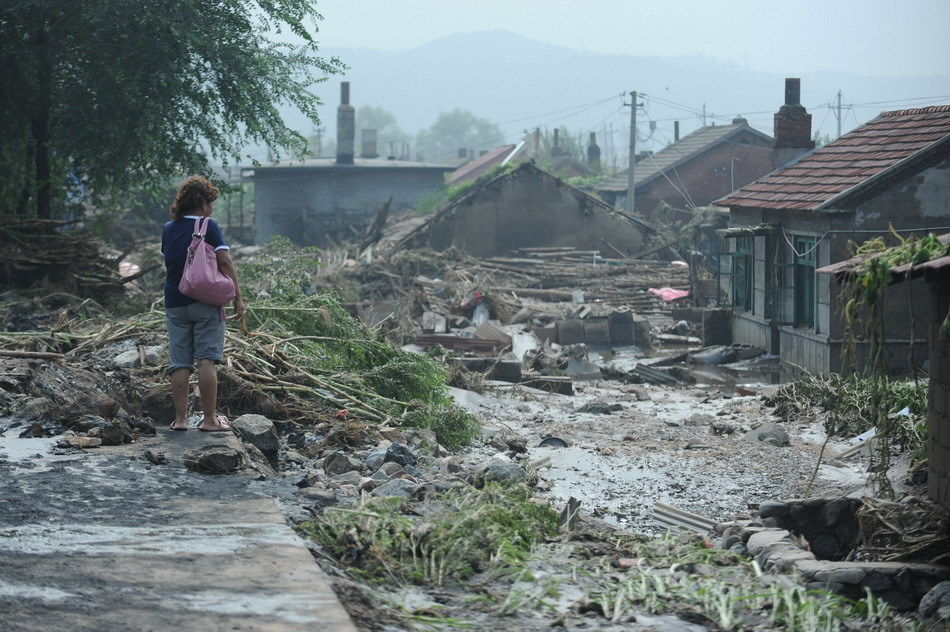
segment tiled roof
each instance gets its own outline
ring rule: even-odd
[[[771,138],[743,123],[701,127],[654,154],[641,160],[636,163],[635,186],[639,187],[666,172],[669,176],[672,169],[701,154],[708,149],[744,129],[771,142]],[[601,191],[627,191],[627,174],[624,172],[603,182],[597,189]]]
[[[812,153],[791,166],[763,177],[717,201],[717,205],[798,210],[815,210],[830,208],[836,203],[894,172],[913,158],[929,152],[950,138],[950,105],[885,112],[869,122]]]
[[[470,180],[474,180],[490,171],[495,165],[499,164],[515,149],[516,145],[503,145],[463,165],[448,175],[447,180],[448,184],[456,184]]]

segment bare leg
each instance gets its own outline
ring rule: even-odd
[[[190,370],[186,368],[181,368],[171,372],[170,379],[173,401],[176,413],[176,417],[172,425],[173,428],[187,428],[187,407],[188,399]]]
[[[217,371],[215,361],[207,359],[202,359],[198,361],[198,381],[203,413],[203,419],[201,427],[207,429],[217,429],[219,425],[216,419],[217,377]]]

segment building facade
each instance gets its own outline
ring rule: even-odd
[[[716,203],[730,208],[730,227],[723,231],[719,275],[719,302],[734,307],[733,336],[736,342],[751,343],[781,357],[783,362],[818,374],[848,369],[843,364],[846,321],[842,318],[841,287],[833,277],[815,274],[815,269],[850,258],[854,245],[879,237],[894,244],[898,235],[945,231],[950,225],[950,105],[885,113],[791,165],[748,185]],[[926,358],[926,291],[918,280],[886,291],[884,316],[891,372],[906,373]],[[859,366],[866,350],[859,340],[851,356]]]
[[[337,117],[337,158],[322,158],[284,162],[244,170],[243,176],[254,183],[255,222],[255,242],[262,245],[275,235],[283,235],[302,245],[324,245],[361,235],[367,221],[391,199],[390,210],[396,211],[414,208],[422,197],[439,192],[444,184],[445,174],[452,171],[451,167],[399,160],[379,159],[377,155],[374,130],[364,130],[361,157],[354,157],[355,121],[353,107],[349,102],[349,83],[344,81],[341,85],[341,100]]]

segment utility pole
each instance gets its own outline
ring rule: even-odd
[[[837,120],[837,134],[836,138],[840,138],[841,134],[842,116],[841,106],[842,93],[840,89],[837,94],[836,116]]]
[[[317,141],[317,158],[322,157],[322,136],[324,132],[324,127],[318,127],[316,131]]]
[[[636,91],[630,91],[631,101],[629,105],[631,109],[629,143],[629,166],[628,171],[627,194],[625,208],[627,212],[633,214],[635,207],[635,183],[636,145],[636,123],[637,109],[638,105],[637,100],[638,96]]]
[[[706,117],[706,105],[704,102],[702,105],[702,113],[701,117],[702,121],[702,126],[705,127],[707,118]]]

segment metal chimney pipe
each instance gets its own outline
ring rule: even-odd
[[[341,82],[341,101],[337,113],[337,143],[336,164],[353,164],[354,160],[355,126],[355,110],[350,103],[350,82]]]
[[[678,141],[680,137],[680,125],[678,120],[674,122],[674,142]]]

